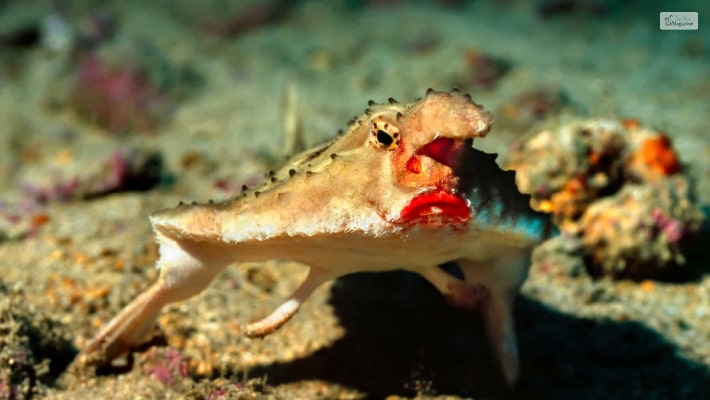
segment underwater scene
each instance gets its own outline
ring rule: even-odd
[[[0,0],[0,399],[710,399],[710,1],[533,0],[125,0]]]

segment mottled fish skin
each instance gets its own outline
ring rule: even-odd
[[[497,154],[490,154],[474,148],[470,140],[462,155],[461,159],[467,161],[460,165],[456,171],[456,175],[460,177],[458,188],[460,194],[469,201],[472,214],[473,223],[481,229],[505,233],[522,237],[533,242],[541,242],[559,233],[548,214],[541,213],[532,209],[530,205],[530,195],[520,193],[515,181],[515,172],[501,169],[496,162]]]

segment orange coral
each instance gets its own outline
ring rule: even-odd
[[[665,135],[660,135],[646,140],[642,145],[637,155],[651,170],[658,172],[664,175],[671,175],[680,172],[681,168],[678,157],[672,148],[671,140]]]

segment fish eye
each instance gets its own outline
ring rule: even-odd
[[[399,129],[385,120],[377,120],[373,122],[371,130],[372,136],[376,145],[385,150],[394,150],[399,146],[400,138]]]
[[[378,130],[376,134],[376,135],[378,142],[386,147],[390,146],[394,141],[393,137],[390,134],[383,130]]]

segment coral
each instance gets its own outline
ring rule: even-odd
[[[591,201],[603,195],[617,190],[623,178],[624,161],[622,156],[626,147],[623,126],[613,121],[574,121],[556,128],[546,129],[526,137],[522,141],[514,143],[508,166],[517,171],[516,181],[522,191],[532,195],[531,205],[536,209],[554,214],[558,222],[577,219],[582,214]]]
[[[46,180],[41,182],[21,182],[22,197],[16,202],[0,202],[0,241],[25,237],[33,234],[50,219],[45,209],[47,203],[77,199],[90,199],[121,191],[142,191],[149,190],[164,180],[169,179],[164,169],[162,155],[153,151],[141,149],[132,149],[124,151],[116,151],[93,164],[87,163],[81,174],[68,177],[57,171],[49,171],[43,175]]]
[[[202,86],[203,80],[191,66],[178,63],[169,58],[158,46],[146,41],[123,38],[108,42],[111,32],[102,32],[113,28],[95,28],[94,36],[83,36],[79,37],[78,55],[76,63],[72,68],[65,100],[59,99],[59,103],[65,102],[82,118],[114,133],[123,133],[152,131],[165,121],[179,104],[194,93]]]
[[[670,266],[685,264],[685,259],[682,252],[683,239],[688,235],[699,230],[702,222],[702,215],[688,200],[690,189],[687,180],[680,176],[675,176],[652,184],[627,184],[616,195],[598,200],[589,207],[581,218],[580,224],[583,228],[581,238],[587,250],[586,255],[590,269],[595,275],[629,276],[638,279],[654,277]]]
[[[153,151],[141,149],[132,149],[124,151],[116,151],[101,160],[94,166],[88,165],[84,174],[67,178],[56,175],[50,184],[34,184],[27,182],[23,184],[23,190],[28,197],[41,204],[53,201],[63,201],[71,199],[89,199],[120,191],[145,191],[155,186],[164,176],[162,154]]]
[[[661,135],[643,139],[636,152],[630,160],[628,168],[629,174],[643,181],[652,181],[658,178],[679,173],[682,169],[678,157],[673,150],[670,140],[666,135],[662,134]]]
[[[91,198],[122,191],[146,191],[159,184],[162,179],[166,177],[164,168],[162,155],[158,152],[140,149],[132,149],[127,151],[116,151],[103,161],[102,166],[96,175],[91,176],[82,183],[78,195],[83,198]]]
[[[665,134],[643,126],[637,120],[576,120],[531,134],[514,144],[507,166],[517,171],[516,181],[522,192],[531,193],[531,205],[538,210],[553,214],[556,222],[565,232],[578,238],[583,245],[583,254],[589,271],[594,274],[640,279],[660,276],[673,267],[684,263],[683,251],[689,237],[700,230],[703,216],[695,202],[692,183],[683,173],[683,167],[669,137]]]
[[[77,112],[95,124],[115,132],[124,132],[134,130],[149,130],[154,128],[158,123],[163,113],[167,111],[167,104],[164,96],[153,83],[149,81],[145,75],[129,62],[119,66],[110,66],[95,55],[91,54],[84,57],[79,63],[70,96],[72,104]]]

